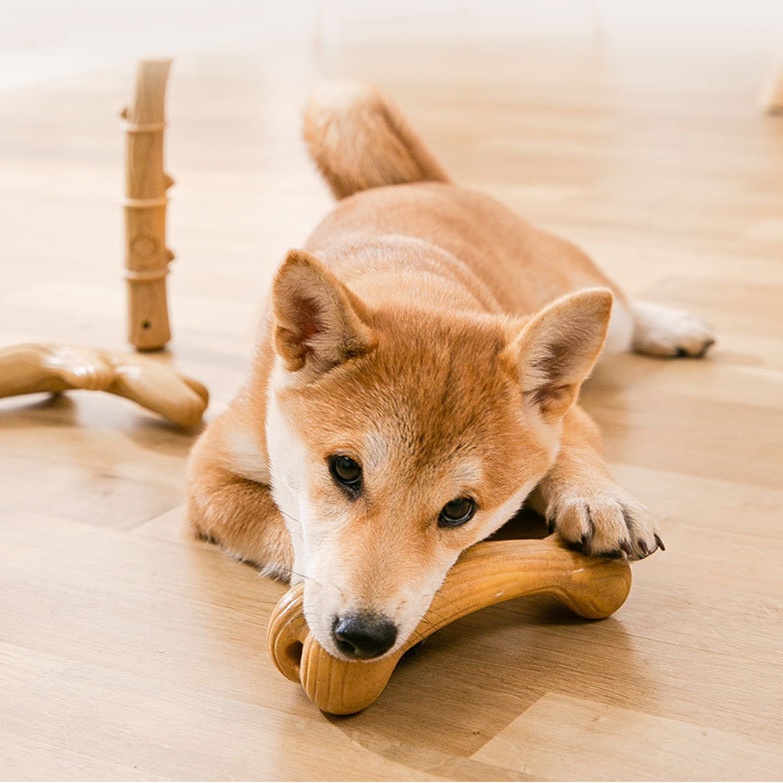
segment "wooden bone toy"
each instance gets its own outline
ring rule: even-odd
[[[45,392],[56,393],[72,389],[100,390],[127,398],[155,412],[180,426],[186,427],[198,424],[208,403],[208,390],[197,381],[179,374],[167,366],[143,357],[90,348],[43,344],[23,344],[0,349],[0,398],[28,393]]]
[[[375,701],[384,689],[398,661],[407,650],[440,628],[479,609],[521,596],[544,593],[555,596],[576,614],[589,619],[605,618],[612,614],[624,603],[631,587],[631,572],[627,561],[592,557],[567,549],[556,534],[542,540],[510,540],[482,542],[466,550],[449,572],[427,613],[403,647],[388,657],[367,661],[338,660],[327,653],[310,634],[303,613],[303,585],[297,585],[284,595],[273,610],[268,629],[269,652],[279,671],[290,680],[301,683],[308,696],[324,713],[349,714],[363,710]]]

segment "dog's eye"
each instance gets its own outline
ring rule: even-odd
[[[336,455],[330,458],[329,463],[330,472],[333,478],[340,486],[344,488],[353,496],[357,495],[361,487],[362,477],[362,469],[359,463],[347,456],[343,455]]]
[[[476,510],[476,504],[474,500],[470,498],[465,497],[453,500],[446,504],[442,509],[439,516],[438,524],[442,527],[455,527],[463,525],[472,518]]]

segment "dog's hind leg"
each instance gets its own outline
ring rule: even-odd
[[[633,352],[652,356],[667,357],[703,357],[707,351],[715,342],[715,334],[713,328],[703,320],[686,312],[677,309],[651,303],[636,301],[631,303],[633,318],[633,335],[631,345]]]

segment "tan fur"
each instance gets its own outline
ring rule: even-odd
[[[337,199],[341,199],[359,191],[379,186],[424,181],[448,182],[447,175],[409,126],[403,115],[369,84],[323,84],[304,112],[304,135],[314,159]]]
[[[354,611],[390,618],[399,629],[398,644],[414,628],[459,552],[499,527],[536,486],[531,498],[568,540],[590,552],[638,558],[653,552],[661,542],[647,512],[613,483],[600,457],[597,429],[576,404],[580,387],[601,352],[614,305],[622,348],[631,340],[630,310],[622,293],[574,245],[529,225],[491,198],[453,185],[396,110],[371,88],[353,87],[314,97],[306,112],[305,133],[312,155],[340,201],[300,250],[291,251],[275,277],[270,313],[261,332],[250,375],[236,398],[199,440],[189,464],[189,519],[194,531],[270,572],[305,580],[305,610],[311,629],[322,645],[339,656],[332,634],[333,619]],[[352,500],[331,476],[327,464],[336,453],[348,456],[364,467],[362,494]],[[437,523],[444,504],[467,495],[477,502],[476,516],[462,527],[446,528]]]

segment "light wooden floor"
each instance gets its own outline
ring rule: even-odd
[[[283,251],[300,242],[331,201],[306,160],[298,138],[298,110],[314,75],[371,77],[393,93],[457,179],[498,195],[530,219],[580,242],[633,294],[693,309],[716,324],[720,341],[708,360],[667,362],[624,356],[596,375],[584,400],[602,426],[615,474],[661,518],[667,551],[635,566],[632,596],[613,619],[578,623],[548,600],[519,600],[476,614],[443,631],[401,664],[381,701],[350,719],[327,719],[273,669],[265,650],[265,621],[284,588],[213,550],[181,538],[183,464],[194,435],[177,432],[124,401],[82,392],[54,400],[37,397],[0,403],[0,778],[33,779],[780,779],[783,775],[783,217],[783,120],[761,117],[753,104],[764,62],[755,49],[605,53],[600,47],[493,42],[477,34],[473,40],[359,46],[335,41],[266,51],[226,49],[181,57],[172,71],[168,157],[177,185],[171,192],[170,244],[179,255],[170,278],[175,336],[170,361],[205,382],[213,392],[212,416],[227,402],[242,376],[261,295]],[[123,346],[120,215],[122,134],[117,112],[130,93],[130,65],[0,93],[0,344],[50,339],[115,347]]]

